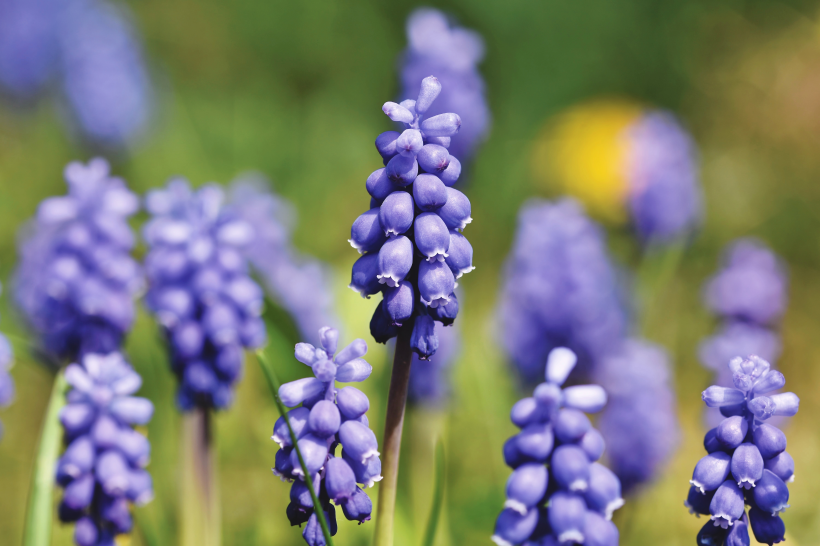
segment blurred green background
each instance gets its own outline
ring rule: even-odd
[[[790,272],[790,303],[783,328],[784,352],[778,364],[803,405],[786,432],[798,470],[785,520],[789,544],[820,544],[820,475],[813,473],[820,455],[820,430],[813,415],[820,409],[820,285],[816,282],[820,255],[820,31],[817,1],[710,0],[675,2],[657,0],[467,1],[431,3],[483,35],[488,51],[481,70],[486,79],[493,124],[489,139],[476,156],[468,189],[475,220],[466,232],[474,247],[476,271],[464,279],[463,351],[454,368],[454,396],[444,411],[411,410],[404,434],[396,546],[420,545],[432,495],[434,438],[441,433],[447,457],[445,505],[436,545],[488,544],[508,473],[500,448],[514,429],[506,415],[520,394],[512,371],[496,344],[495,308],[501,264],[510,247],[518,206],[529,196],[547,193],[531,173],[530,153],[543,124],[567,107],[594,98],[624,98],[675,111],[692,132],[700,147],[707,218],[671,286],[653,304],[650,338],[665,345],[673,357],[683,436],[679,450],[658,482],[633,496],[616,516],[623,545],[691,544],[702,523],[682,507],[692,467],[702,453],[701,391],[710,379],[696,359],[697,343],[716,327],[699,300],[702,283],[716,269],[721,248],[737,236],[754,235],[766,241],[787,261]],[[295,245],[330,263],[337,272],[334,289],[344,337],[370,339],[367,325],[376,301],[361,299],[346,287],[355,253],[346,242],[351,222],[368,206],[363,180],[381,163],[371,141],[391,125],[379,108],[398,91],[397,56],[405,46],[404,20],[416,5],[409,3],[307,1],[142,0],[131,2],[158,85],[160,109],[150,134],[127,154],[111,158],[114,168],[140,194],[180,173],[197,185],[213,180],[225,183],[244,170],[256,169],[271,177],[276,191],[293,202],[300,213]],[[288,488],[271,474],[276,446],[269,438],[277,413],[257,366],[250,357],[234,408],[216,419],[224,544],[303,544],[299,531],[287,523]],[[44,197],[66,192],[61,175],[65,162],[94,155],[66,136],[54,105],[45,102],[23,113],[0,106],[0,276],[6,283],[15,264],[15,233]],[[132,545],[176,544],[179,416],[173,404],[174,383],[154,323],[142,312],[126,347],[133,363],[147,379],[141,393],[155,402],[156,414],[148,429],[157,499],[139,510]],[[14,369],[18,400],[0,415],[7,431],[0,445],[0,543],[20,544],[33,456],[52,378],[18,343]],[[390,368],[384,348],[371,343],[372,378],[362,386],[371,399],[371,424],[380,437]],[[282,380],[296,379],[304,369],[291,358],[296,329],[272,309],[286,340],[270,347]],[[612,228],[609,242],[620,262],[634,268],[639,257],[626,229]],[[338,546],[369,544],[373,522],[360,527],[341,518]],[[0,330],[19,336],[27,335],[5,292],[2,297]],[[57,526],[52,543],[70,545],[70,529]]]

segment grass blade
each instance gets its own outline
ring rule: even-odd
[[[446,478],[445,465],[445,452],[443,442],[441,438],[439,438],[436,445],[436,452],[434,482],[433,497],[431,505],[430,512],[422,546],[433,546],[440,517],[444,494]]]
[[[333,540],[326,520],[325,515],[315,491],[312,478],[307,468],[297,443],[297,438],[291,426],[288,416],[287,409],[282,402],[278,393],[280,385],[274,369],[261,348],[256,353],[258,362],[266,378],[273,397],[279,412],[287,424],[288,430],[308,487],[316,514],[318,519],[327,545],[333,546]]]

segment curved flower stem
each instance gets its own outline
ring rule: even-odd
[[[211,410],[198,407],[183,416],[183,427],[181,457],[181,468],[180,506],[182,511],[181,532],[181,545],[186,546],[221,546],[221,523],[212,426]]]
[[[59,418],[59,413],[65,402],[65,392],[67,388],[64,372],[60,370],[56,376],[42,427],[38,450],[36,457],[28,505],[25,534],[23,542],[24,546],[48,546],[51,542],[51,532],[53,512],[53,491],[55,479],[55,469],[62,436]]]
[[[262,349],[256,352],[258,362],[266,378],[279,412],[285,421],[288,428],[289,434],[305,478],[305,481],[310,493],[312,502],[314,507],[321,506],[314,487],[312,478],[307,468],[298,446],[297,438],[290,423],[287,410],[278,395],[280,384],[273,368],[267,359]],[[327,546],[332,546],[334,545],[330,531],[325,517],[324,510],[315,510]]]
[[[375,523],[376,527],[374,546],[393,546],[394,521],[401,440],[412,358],[410,343],[413,324],[408,322],[401,329],[397,338],[388,399],[382,450],[382,469],[383,479],[379,486],[379,497]]]

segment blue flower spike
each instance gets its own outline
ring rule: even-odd
[[[360,383],[369,377],[372,368],[363,358],[368,350],[365,340],[357,339],[337,352],[338,331],[327,326],[319,331],[320,348],[301,342],[295,346],[295,358],[312,369],[314,376],[286,383],[280,387],[279,396],[286,407],[295,407],[288,412],[288,419],[297,439],[297,446],[311,475],[332,534],[336,533],[335,506],[341,506],[347,520],[363,523],[371,518],[372,502],[363,490],[382,480],[377,438],[370,428],[366,414],[369,408],[369,400],[363,392],[354,386],[337,387],[336,383]],[[281,480],[293,482],[287,514],[292,526],[307,523],[303,530],[303,537],[309,546],[324,545],[324,540],[305,479],[284,418],[280,417],[274,426],[272,438],[279,446],[273,471]],[[341,446],[341,454],[336,453]]]
[[[522,431],[509,439],[504,448],[505,461],[514,471],[508,481],[504,509],[499,516],[492,539],[499,546],[584,543],[605,546],[618,546],[619,532],[611,520],[613,512],[623,505],[620,480],[608,469],[596,461],[603,451],[603,441],[584,413],[600,411],[606,403],[606,392],[599,385],[586,385],[561,388],[578,361],[574,352],[564,347],[558,347],[549,352],[546,369],[546,381],[536,387],[533,397],[521,399],[511,410],[511,420]]]
[[[448,152],[449,140],[460,131],[461,119],[457,114],[443,113],[430,117],[425,114],[442,91],[442,84],[435,76],[422,78],[417,100],[384,103],[383,111],[392,121],[404,124],[404,132],[388,131],[377,136],[375,144],[386,165],[370,174],[365,185],[371,197],[371,208],[359,216],[352,225],[349,243],[363,256],[353,265],[350,287],[365,298],[383,292],[383,301],[377,307],[371,321],[371,333],[377,342],[384,343],[397,336],[401,325],[410,324],[413,328],[413,349],[420,359],[430,359],[438,349],[438,342],[435,322],[450,326],[459,312],[455,293],[456,279],[473,270],[471,246],[461,232],[472,221],[470,200],[461,192],[450,187],[459,174],[443,176],[457,160]]]
[[[759,543],[772,544],[784,541],[785,527],[778,514],[790,506],[788,484],[794,478],[794,461],[786,451],[786,439],[781,430],[765,421],[774,416],[794,416],[799,408],[799,398],[792,392],[771,394],[786,385],[782,373],[772,369],[768,362],[757,356],[733,358],[728,364],[734,387],[710,386],[701,396],[708,407],[719,408],[725,418],[718,427],[708,432],[704,443],[708,453],[696,465],[685,505],[692,513],[711,517],[698,535],[698,544],[717,546],[748,546],[750,542],[748,526]]]

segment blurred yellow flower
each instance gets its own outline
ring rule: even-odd
[[[609,99],[590,102],[572,108],[547,122],[533,149],[532,166],[534,176],[539,186],[571,195],[583,202],[590,213],[612,222],[623,222],[628,217],[624,206],[628,190],[625,165],[628,151],[628,142],[625,136],[626,129],[639,118],[643,111],[637,103],[624,100]]]

